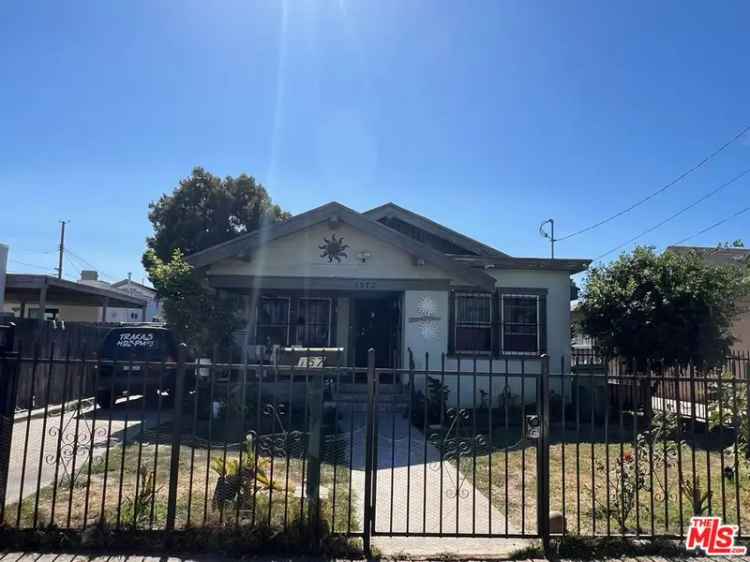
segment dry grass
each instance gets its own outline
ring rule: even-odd
[[[118,446],[111,448],[108,460],[103,457],[96,459],[91,467],[91,478],[87,480],[88,466],[84,467],[72,487],[64,481],[44,487],[39,493],[37,514],[35,518],[36,495],[28,496],[21,504],[20,527],[42,526],[53,525],[65,528],[82,528],[104,520],[114,527],[163,528],[166,522],[171,446],[162,444],[132,443],[124,447]],[[266,470],[275,484],[273,491],[258,487],[254,500],[237,508],[236,501],[216,502],[212,500],[219,474],[209,468],[211,459],[224,459],[224,449],[212,449],[210,455],[207,449],[183,446],[180,451],[176,514],[176,527],[196,526],[209,527],[243,525],[268,525],[273,528],[283,529],[299,521],[301,512],[309,503],[301,497],[304,467],[300,459],[275,458]],[[336,510],[332,506],[333,467],[324,463],[321,468],[321,518],[337,530],[358,529],[359,524],[354,509],[349,513],[349,471],[338,465],[336,472]],[[154,495],[135,501],[143,491],[143,473],[153,478]],[[5,518],[7,523],[15,527],[18,503],[6,507]],[[227,450],[226,460],[239,458],[239,450]]]
[[[692,448],[685,444],[681,449],[682,469],[679,473],[676,464],[668,467],[665,479],[663,464],[655,464],[652,481],[647,451],[639,451],[639,466],[645,473],[643,487],[639,489],[637,505],[627,517],[626,533],[681,534],[681,526],[686,529],[693,511],[688,490],[695,478],[704,494],[710,490],[710,508],[712,513],[721,516],[729,523],[740,522],[743,533],[750,531],[750,475],[741,463],[740,474],[730,479],[722,475],[722,467],[733,466],[733,460],[725,456],[723,464],[720,452]],[[584,534],[621,534],[621,528],[612,511],[616,493],[617,462],[621,455],[635,454],[631,443],[611,444],[583,442],[564,444],[555,444],[550,447],[550,510],[565,512],[568,532]],[[527,444],[526,448],[492,452],[490,494],[490,456],[486,454],[476,457],[476,469],[472,457],[461,459],[461,469],[470,481],[475,478],[477,489],[489,497],[499,511],[508,515],[509,529],[536,530],[537,471],[536,446]],[[708,511],[709,501],[707,496],[705,506]],[[609,513],[607,507],[608,495],[610,504]],[[693,455],[696,460],[693,472]]]

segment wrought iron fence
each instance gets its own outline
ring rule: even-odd
[[[550,371],[550,385],[561,389],[552,401],[562,404],[551,408],[549,442],[551,507],[567,521],[566,532],[589,536],[684,537],[692,515],[720,515],[725,522],[738,525],[740,536],[747,536],[750,525],[750,424],[750,357],[738,353],[726,358],[722,366],[710,369],[666,367],[659,361],[651,361],[649,369],[628,368],[628,362],[581,354],[570,372],[562,365]]]
[[[367,538],[378,535],[401,536],[531,537],[568,533],[589,536],[684,536],[691,515],[714,514],[738,525],[743,536],[750,527],[750,466],[748,452],[750,405],[749,360],[744,356],[729,357],[724,368],[705,372],[689,369],[632,374],[613,361],[552,361],[547,357],[410,357],[408,369],[375,369],[373,352],[368,367],[327,366],[309,358],[291,366],[177,360],[163,363],[105,361],[91,356],[36,352],[29,355],[8,354],[0,358],[0,521],[17,528],[56,527],[82,529],[104,520],[114,527],[161,529],[197,527],[271,527],[280,531],[311,525],[319,532]],[[17,403],[18,388],[24,383],[35,399],[29,404]],[[53,400],[50,388],[64,388],[63,395]]]

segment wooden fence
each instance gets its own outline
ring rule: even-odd
[[[70,354],[70,358],[90,357],[97,352],[104,338],[110,329],[118,324],[43,321],[36,319],[14,319],[15,327],[15,349],[22,351],[24,357],[32,358],[36,356],[40,360],[59,359],[64,358]],[[53,405],[60,404],[71,394],[70,387],[66,387],[62,377],[51,377],[40,372],[42,365],[35,365],[32,360],[22,364],[18,382],[17,408],[22,409],[33,408],[44,402]],[[93,389],[79,379],[81,373],[72,373],[68,384],[76,389],[76,394],[93,395]],[[53,385],[48,388],[51,380]]]

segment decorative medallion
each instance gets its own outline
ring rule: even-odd
[[[438,308],[437,304],[434,299],[428,296],[424,296],[419,299],[416,308],[417,312],[417,316],[409,318],[409,322],[418,324],[418,330],[424,339],[433,339],[437,337],[439,333],[439,322],[441,318],[437,316]]]
[[[330,239],[324,238],[323,244],[319,244],[319,249],[323,251],[320,255],[321,258],[328,258],[329,263],[333,263],[334,259],[338,264],[344,259],[348,259],[348,255],[345,251],[349,246],[343,243],[343,237],[337,238],[333,232]]]

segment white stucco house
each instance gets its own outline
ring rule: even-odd
[[[480,369],[487,369],[489,359],[517,369],[522,361],[528,373],[539,368],[541,354],[548,353],[554,363],[570,356],[570,276],[585,269],[591,261],[582,259],[515,258],[392,203],[361,213],[333,202],[194,254],[188,260],[204,273],[211,288],[243,294],[247,327],[245,343],[251,351],[262,345],[342,348],[348,366],[366,366],[368,348],[375,348],[377,368],[407,367],[411,350],[417,370],[425,367],[425,354],[429,354],[430,369],[438,369],[444,353],[446,369],[455,369],[459,360],[468,371],[476,358]]]
[[[116,308],[112,307],[107,310],[107,317],[105,321],[110,323],[142,321],[151,322],[158,322],[163,321],[161,310],[161,303],[154,288],[145,285],[134,281],[130,277],[111,284],[112,288],[120,292],[143,299],[146,303],[146,307],[142,309],[126,308]]]

